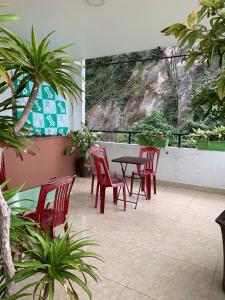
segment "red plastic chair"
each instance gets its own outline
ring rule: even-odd
[[[52,239],[54,236],[54,231],[53,233],[54,228],[64,223],[65,232],[68,228],[68,225],[66,219],[68,211],[69,201],[71,190],[76,176],[68,176],[59,179],[53,182],[42,185],[40,191],[38,203],[36,208],[36,212],[30,213],[24,216],[39,223],[41,228],[44,233],[46,233],[47,229],[50,228]],[[53,204],[53,208],[49,208],[50,203],[46,205],[46,198],[48,193],[54,191],[55,191],[55,196]]]
[[[105,159],[104,158],[93,155],[94,162],[97,174],[98,181],[97,183],[96,198],[95,207],[96,209],[98,204],[98,200],[99,186],[100,188],[100,213],[104,214],[105,200],[105,191],[107,187],[113,187],[113,201],[115,205],[117,205],[118,195],[118,187],[122,187],[123,191],[124,209],[125,212],[126,208],[126,189],[124,180],[119,178],[115,175],[111,176]]]
[[[98,157],[102,157],[104,158],[108,169],[109,169],[108,157],[107,156],[106,149],[103,147],[96,147],[94,146],[89,149],[90,159],[91,157],[92,173],[92,179],[91,190],[91,194],[93,194],[94,186],[95,176],[97,175],[97,171],[96,170],[94,161],[93,156],[94,155]]]
[[[151,176],[153,179],[154,194],[156,194],[156,175],[158,164],[159,157],[160,153],[160,149],[156,147],[150,146],[148,147],[141,147],[139,157],[144,158],[149,158],[149,163],[147,163],[144,167],[142,166],[137,166],[137,172],[132,172],[130,193],[132,196],[133,188],[133,180],[135,179],[135,175],[139,175],[140,174],[142,178],[142,189],[143,191],[146,185],[146,190],[147,198],[150,199],[151,197]]]

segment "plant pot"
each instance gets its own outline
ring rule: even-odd
[[[139,136],[138,139],[139,144],[143,146],[155,146],[161,148],[163,148],[168,147],[169,143],[169,138],[155,139],[153,140],[147,137],[143,136]]]
[[[77,161],[77,172],[80,176],[81,177],[89,177],[91,174],[91,166],[90,162],[85,159],[84,157],[80,157]]]
[[[225,141],[197,141],[197,149],[200,150],[217,151],[225,151]]]
[[[151,142],[153,142],[153,146],[160,147],[158,148],[163,148],[168,147],[169,143],[169,138],[166,138],[162,139],[157,139],[153,141]]]

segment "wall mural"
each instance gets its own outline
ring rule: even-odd
[[[60,96],[56,94],[52,87],[46,83],[43,83],[40,88],[38,95],[35,101],[31,112],[28,117],[27,123],[31,126],[31,130],[33,131],[35,135],[45,136],[50,135],[64,135],[68,134],[69,128],[69,122],[67,104],[65,99]],[[20,95],[24,96],[16,101],[20,107],[26,105],[32,88],[33,83],[29,82]],[[17,113],[18,119],[22,114],[23,108],[18,108]],[[15,81],[15,86],[18,87],[20,82],[22,78],[20,78]]]

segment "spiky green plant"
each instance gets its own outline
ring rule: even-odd
[[[34,288],[33,294],[33,298],[54,300],[55,283],[58,282],[64,289],[66,297],[72,300],[78,299],[78,293],[74,284],[84,290],[88,295],[91,300],[92,298],[91,292],[87,284],[87,275],[89,276],[97,282],[99,278],[97,274],[97,268],[92,265],[85,262],[86,257],[101,260],[100,256],[94,252],[85,250],[86,246],[93,246],[97,245],[95,241],[88,238],[80,238],[78,239],[76,234],[70,236],[70,230],[69,230],[61,236],[56,237],[52,239],[48,231],[45,236],[40,230],[36,230],[28,229],[29,235],[27,235],[24,251],[25,255],[22,262],[14,263],[18,269],[16,273],[15,280],[16,282],[20,282],[29,278],[35,275],[40,275],[41,278],[33,284]]]

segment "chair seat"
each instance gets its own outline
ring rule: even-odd
[[[113,187],[123,186],[124,184],[124,183],[123,179],[119,178],[118,176],[114,175],[115,176],[111,176],[111,179],[112,185],[107,184],[107,182],[103,182],[102,185],[104,185],[106,187],[112,186]]]
[[[142,176],[147,175],[156,175],[156,173],[152,170],[144,170],[140,171],[140,173]],[[134,175],[138,175],[140,174],[136,171],[132,172]]]
[[[115,186],[120,186],[124,185],[124,180],[120,178],[115,175],[111,177],[112,185]]]
[[[54,217],[54,226],[57,226],[62,224],[65,222],[65,218],[64,214],[60,212],[56,214],[56,212],[54,215],[54,210],[50,208],[46,209],[44,209],[42,216],[42,222],[41,227],[43,230],[47,229],[48,225],[49,227],[53,219],[53,215]],[[33,212],[26,215],[24,216],[27,218],[31,219],[36,222],[39,222],[38,218],[38,214],[35,212]]]

